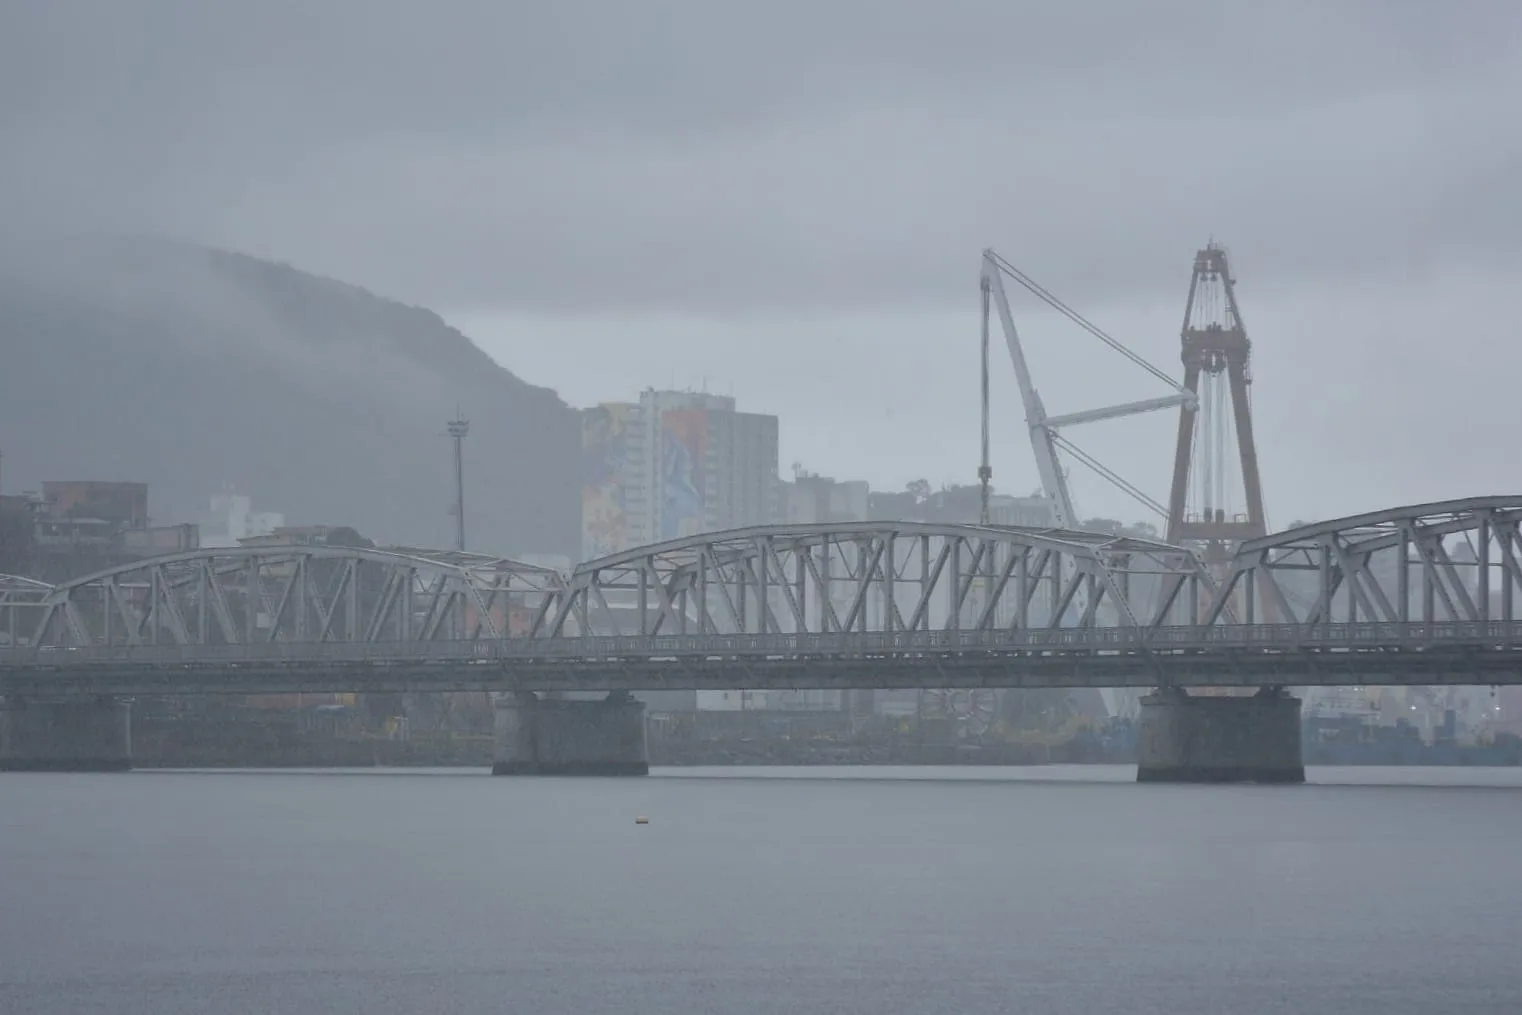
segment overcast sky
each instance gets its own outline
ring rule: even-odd
[[[1516,450],[1522,212],[1522,4],[1511,0],[1174,0],[1032,3],[1015,0],[601,0],[335,0],[279,2],[0,0],[0,214],[163,232],[282,260],[438,310],[514,371],[578,404],[632,397],[643,386],[704,386],[782,418],[783,462],[896,489],[912,478],[973,482],[977,461],[977,254],[990,245],[1169,371],[1178,371],[1178,332],[1193,252],[1212,236],[1229,246],[1254,350],[1255,404],[1271,524],[1425,499],[1522,490]],[[1158,394],[1159,387],[1073,330],[1019,304],[1038,384],[1054,412]],[[1159,418],[1071,435],[1158,498],[1166,493],[1174,419]],[[995,485],[1024,493],[1036,480],[1007,361],[996,360]],[[1142,516],[1125,499],[1074,474],[1081,512]]]

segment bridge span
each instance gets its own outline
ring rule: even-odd
[[[209,549],[135,562],[52,588],[16,587],[0,604],[0,692],[10,701],[199,693],[484,690],[526,695],[546,691],[623,692],[664,688],[1120,687],[1161,688],[1522,682],[1522,621],[1515,610],[1522,579],[1522,495],[1416,505],[1305,526],[1244,543],[1221,582],[1186,550],[1154,540],[1073,531],[899,522],[766,526],[685,538],[587,562],[569,573],[473,554],[321,547]]]

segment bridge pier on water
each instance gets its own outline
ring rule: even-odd
[[[611,776],[646,775],[649,771],[644,703],[623,692],[614,692],[599,700],[544,699],[531,691],[499,695],[495,703],[494,775],[566,775]]]
[[[1181,689],[1163,689],[1142,699],[1139,721],[1138,752],[1138,782],[1226,782],[1303,783],[1304,771],[1301,746],[1300,699],[1275,688],[1265,688],[1252,697],[1191,696]]]
[[[0,708],[0,771],[116,772],[132,769],[130,702],[112,696],[88,699],[46,701],[22,698],[7,698]]]
[[[1315,523],[1242,542],[1219,580],[1194,554],[1160,541],[1090,532],[894,521],[754,526],[634,548],[582,563],[570,573],[474,554],[320,546],[206,548],[137,561],[55,586],[0,576],[0,768],[129,768],[130,731],[124,699],[137,695],[489,692],[504,694],[561,688],[709,690],[1072,688],[1169,688],[1142,705],[1140,780],[1302,780],[1297,701],[1277,691],[1252,699],[1188,697],[1185,687],[1505,685],[1522,684],[1522,494],[1420,504]],[[497,772],[646,772],[643,716],[633,700],[566,701],[519,694],[499,704]]]

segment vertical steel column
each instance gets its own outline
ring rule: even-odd
[[[456,549],[463,552],[465,548],[465,516],[463,474],[463,442],[469,431],[469,421],[461,417],[447,423],[448,432],[453,441],[454,475],[455,483]]]

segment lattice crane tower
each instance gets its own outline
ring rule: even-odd
[[[1184,388],[1197,395],[1197,410],[1181,409],[1168,511],[1168,543],[1204,545],[1206,563],[1221,567],[1242,541],[1267,534],[1251,407],[1251,345],[1241,315],[1225,249],[1212,242],[1196,253],[1181,334],[1181,355],[1185,370]]]

